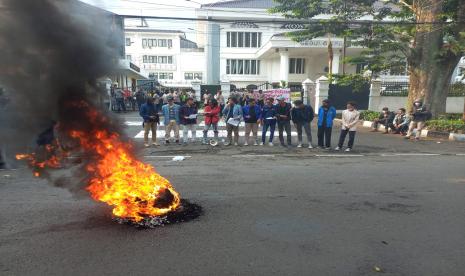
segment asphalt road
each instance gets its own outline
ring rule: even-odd
[[[355,151],[349,155],[330,151],[272,147],[252,147],[166,146],[142,150],[141,158],[155,165],[158,171],[170,180],[183,197],[202,205],[206,213],[196,221],[147,230],[139,230],[112,222],[108,207],[85,198],[76,198],[66,190],[50,186],[46,181],[33,179],[27,168],[0,171],[0,275],[336,275],[465,275],[465,144],[432,140],[416,142],[404,140],[394,136],[368,133],[363,130],[359,134]],[[127,128],[128,136],[133,137],[141,130],[137,125]],[[177,155],[190,156],[181,162],[172,162],[171,157]],[[135,115],[128,115],[125,120],[136,120]],[[137,145],[141,144],[141,139],[135,139]],[[376,273],[375,266],[383,270]]]

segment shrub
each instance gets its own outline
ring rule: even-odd
[[[465,133],[465,121],[461,120],[448,120],[440,119],[438,120],[431,120],[426,122],[428,129],[435,131],[448,132],[461,133]]]
[[[361,112],[360,117],[361,120],[369,121],[373,121],[379,117],[380,116],[380,112],[373,111],[367,110]]]

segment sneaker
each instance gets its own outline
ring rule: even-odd
[[[347,152],[351,152],[352,149],[350,148],[348,148],[344,151]]]
[[[369,132],[378,132],[378,130],[377,129],[373,129]]]
[[[310,144],[308,147],[308,149],[313,149],[313,146]]]
[[[300,142],[297,146],[297,148],[302,148],[302,144]]]
[[[228,142],[224,143],[224,146],[229,146],[230,144],[231,143]]]
[[[287,145],[282,143],[281,142],[281,146],[285,148],[287,148]]]
[[[409,140],[410,138],[410,136],[405,136],[404,139]]]
[[[415,137],[415,140],[418,141],[420,140],[420,137]]]
[[[269,142],[269,146],[272,147],[274,146],[272,142]]]
[[[235,144],[234,142],[234,146],[238,146],[240,145],[236,142]]]
[[[341,149],[339,146],[334,149],[336,151],[340,151]]]
[[[252,145],[257,146],[258,146],[258,143],[257,142],[253,142],[255,143]]]
[[[260,146],[264,146],[264,143],[262,142],[261,141]]]
[[[180,140],[179,139],[175,141],[175,143],[180,144]]]
[[[207,145],[208,143],[206,141],[202,141],[202,145]]]
[[[248,146],[248,142],[246,142],[245,141],[244,146]]]
[[[388,133],[390,132],[386,131],[381,134],[390,134]]]
[[[326,147],[325,150],[331,150],[331,147]]]
[[[160,146],[157,142],[153,142],[152,145],[158,147],[156,146]]]
[[[169,140],[165,140],[164,144],[165,143],[166,144],[170,144],[170,141]]]
[[[151,146],[147,143],[145,143],[144,145],[145,147],[149,147]]]

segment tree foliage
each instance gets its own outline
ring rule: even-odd
[[[441,50],[432,59],[436,62],[441,62],[452,57],[465,55],[465,23],[461,17],[461,10],[465,9],[465,0],[445,0],[441,1],[423,0],[387,0],[383,1],[371,0],[275,0],[277,5],[270,12],[283,14],[287,18],[305,21],[305,29],[287,33],[296,41],[303,41],[330,35],[338,37],[346,37],[349,45],[355,45],[365,47],[360,56],[346,58],[345,63],[366,63],[375,76],[385,70],[392,70],[399,71],[405,68],[406,62],[413,63],[418,52],[415,46],[416,36],[420,30],[426,35],[432,32],[440,32],[443,39]],[[433,8],[438,5],[442,5],[440,15],[431,22],[419,22],[424,11]],[[329,18],[321,17],[322,14],[330,14]]]

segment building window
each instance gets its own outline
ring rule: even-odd
[[[165,39],[158,39],[158,47],[167,47],[167,40]]]
[[[172,48],[172,43],[173,45],[172,39],[168,39],[167,41],[168,43],[168,47],[171,48]]]
[[[166,64],[173,64],[173,57],[171,56],[150,56],[144,55],[143,58],[143,63],[149,63]]]
[[[131,38],[126,38],[125,41],[126,46],[131,46],[132,42],[131,44]]]
[[[130,55],[126,55],[126,59],[130,61],[132,61],[132,56]]]
[[[203,74],[201,73],[194,73],[194,79],[202,80],[203,76]]]
[[[159,72],[158,75],[158,79],[168,79],[172,80],[173,78],[173,73],[161,72]]]
[[[195,79],[202,80],[202,73],[184,73],[184,79],[187,80],[193,80]]]
[[[262,33],[258,32],[227,32],[227,47],[250,48],[257,48],[261,47],[261,41]]]
[[[227,59],[226,68],[226,72],[227,74],[238,75],[259,75],[260,73],[260,60],[249,60]]]
[[[290,58],[289,63],[289,73],[292,74],[305,74],[305,59],[303,58]]]

